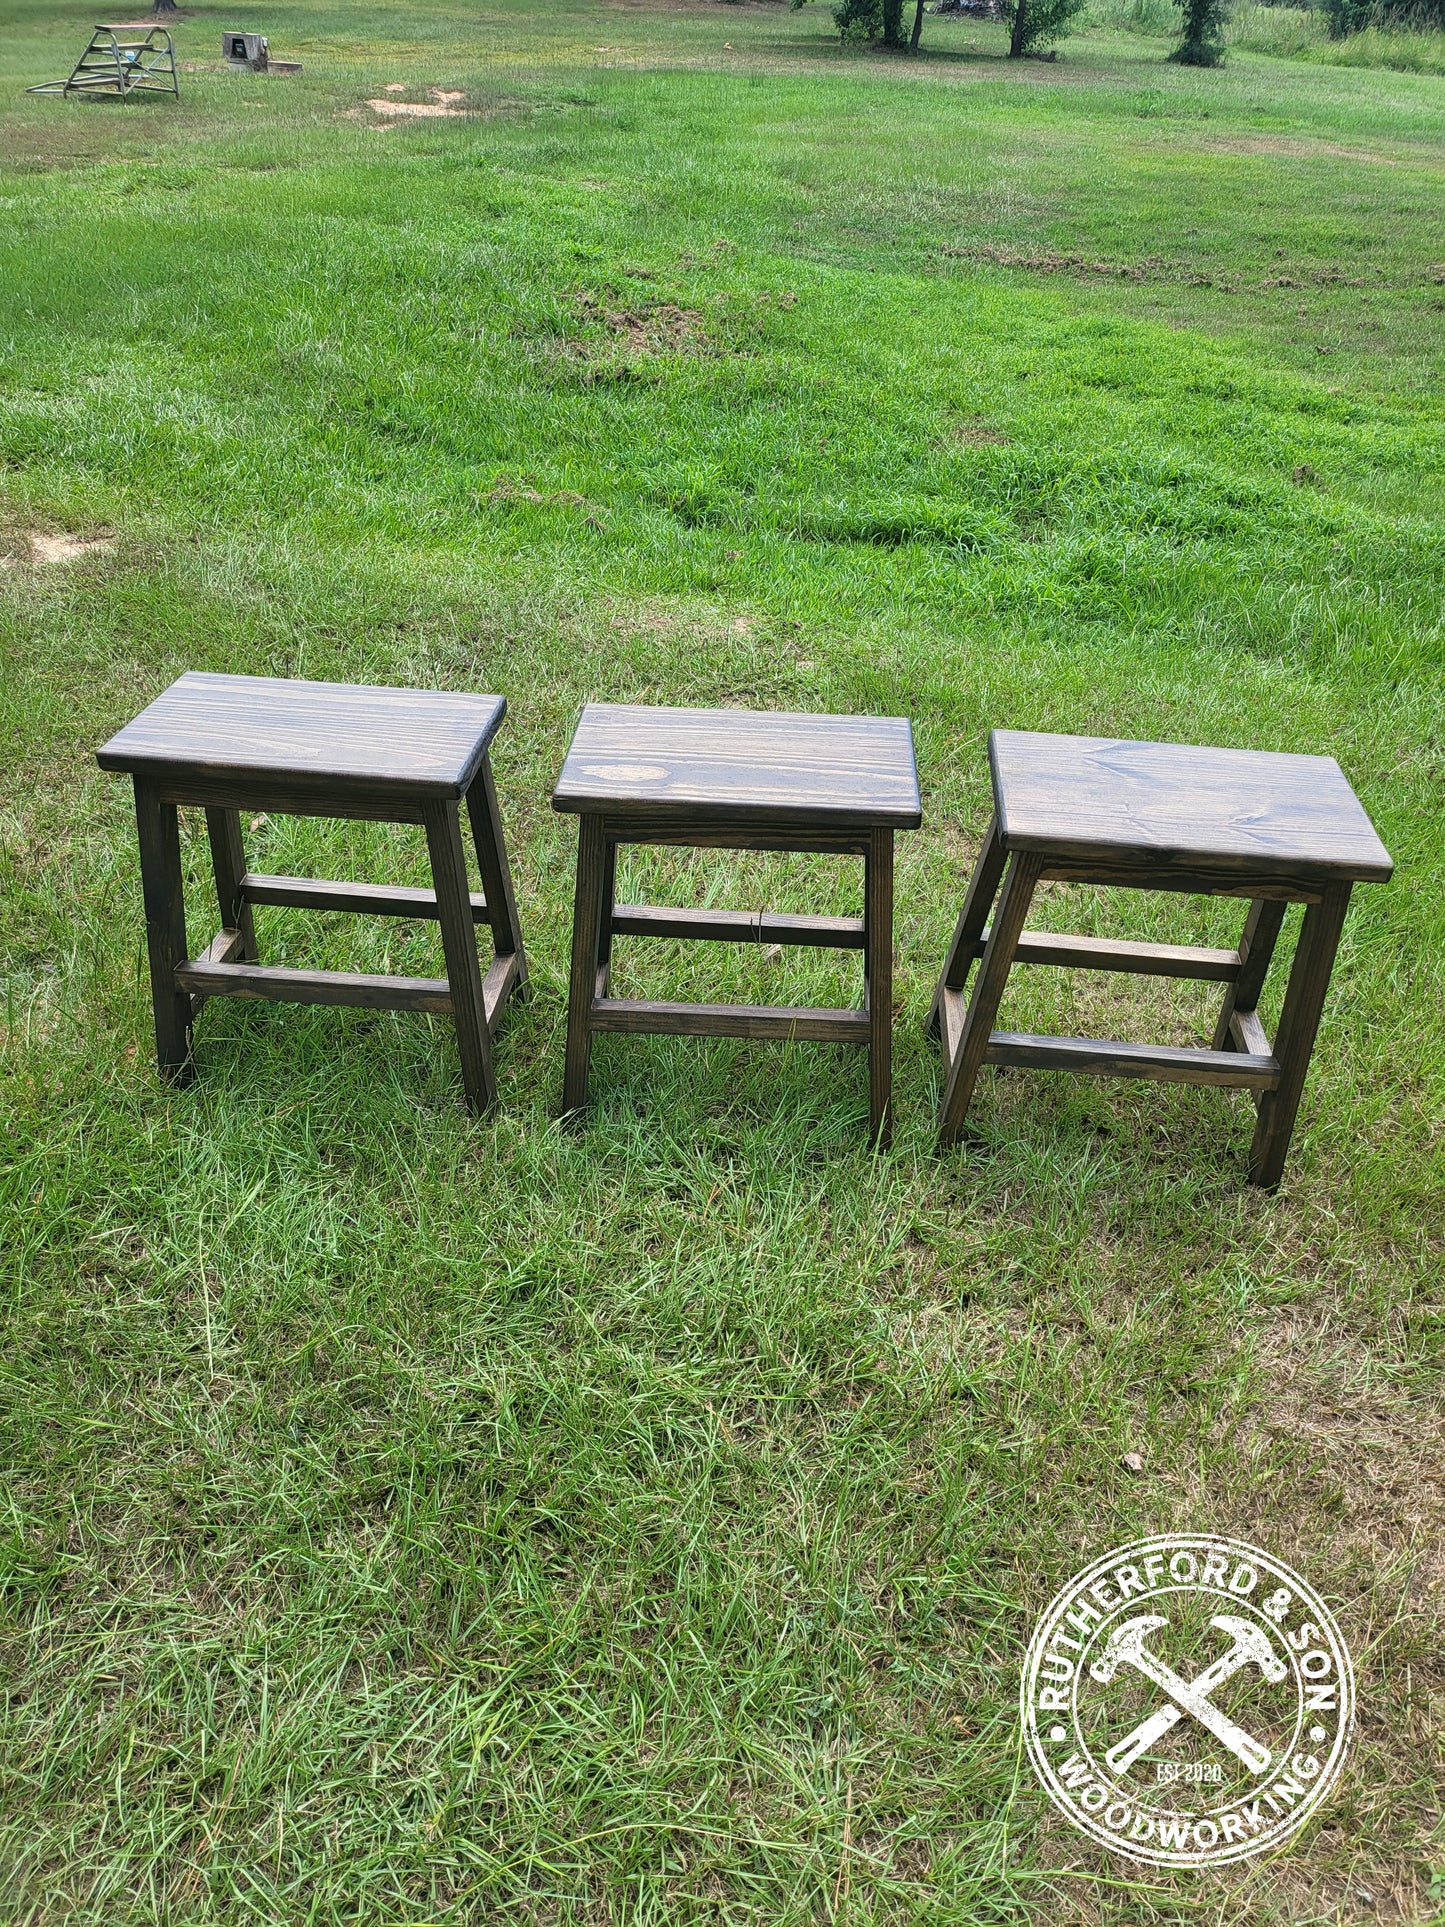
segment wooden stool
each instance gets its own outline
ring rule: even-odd
[[[97,752],[101,768],[133,774],[158,1055],[163,1076],[190,1078],[192,1018],[206,998],[218,995],[449,1013],[455,1021],[467,1100],[479,1111],[496,1100],[491,1040],[509,996],[526,985],[526,964],[487,749],[507,710],[502,697],[188,672]],[[252,874],[246,868],[239,810],[424,824],[435,888],[430,890]],[[448,976],[430,979],[263,967],[258,963],[251,905],[260,904],[439,920]],[[202,956],[188,959],[177,812],[179,804],[205,807],[223,929]],[[486,895],[470,892],[458,817],[466,801]],[[490,924],[497,957],[482,980],[473,925]]]
[[[903,719],[589,704],[583,713],[553,797],[553,808],[581,815],[563,1106],[564,1114],[585,1109],[592,1035],[596,1031],[805,1039],[866,1045],[870,1061],[870,1129],[884,1143],[890,1129],[892,986],[892,875],[894,830],[917,828],[921,818],[910,723]],[[646,1002],[609,997],[611,944],[616,935],[807,945],[864,951],[865,997],[860,1010]],[[616,851],[619,843],[858,854],[865,858],[865,916],[858,918],[614,905]]]
[[[1251,1089],[1259,1112],[1248,1165],[1251,1182],[1271,1189],[1280,1181],[1353,881],[1388,879],[1394,866],[1334,759],[1001,730],[989,736],[995,809],[933,1001],[930,1024],[942,1037],[947,1074],[940,1114],[940,1144],[956,1142],[983,1064],[1027,1066]],[[1228,985],[1210,1050],[995,1032],[990,1029],[1014,961],[1223,982]],[[1050,879],[1251,899],[1238,950],[1191,948],[1022,932],[1036,884]],[[1307,905],[1273,1049],[1257,1016],[1257,1006],[1287,903]],[[962,994],[974,959],[982,961],[966,1011]]]

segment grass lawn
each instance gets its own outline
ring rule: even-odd
[[[1220,73],[1168,67],[1160,43],[1086,32],[1052,65],[1003,62],[1001,28],[930,17],[921,60],[840,51],[824,7],[298,1],[182,14],[180,103],[72,103],[21,91],[67,72],[95,17],[64,1],[14,0],[0,44],[0,959],[0,1464],[0,1922],[53,1923],[1250,1923],[1433,1918],[1445,1887],[1438,1809],[1445,1461],[1439,1400],[1445,1231],[1445,704],[1441,684],[1445,374],[1445,78],[1234,57]],[[1394,882],[1357,891],[1284,1188],[1266,1197],[1242,1183],[1251,1112],[1243,1094],[985,1072],[972,1149],[935,1154],[937,1059],[922,1020],[986,814],[990,724],[1337,754],[1398,862]],[[418,1017],[212,1003],[198,1022],[199,1082],[171,1092],[154,1075],[131,798],[92,750],[184,667],[502,691],[512,706],[495,758],[537,992],[506,1024],[496,1116],[468,1119],[449,1027]],[[871,1153],[860,1060],[822,1048],[604,1038],[585,1132],[558,1126],[575,825],[546,799],[586,699],[880,711],[914,718],[927,815],[899,847],[895,1147]],[[1356,1658],[1361,1722],[1347,1777],[1317,1823],[1277,1860],[1190,1876],[1112,1862],[1053,1812],[1022,1759],[1015,1698],[1023,1644],[1055,1589],[1111,1545],[1175,1527],[1235,1534],[1295,1562],[1332,1602]],[[1021,971],[1003,1025],[1195,1042],[1211,1028],[1210,987]],[[621,994],[851,1002],[857,961],[621,943]],[[839,860],[632,853],[627,896],[856,910],[859,867]],[[424,880],[419,832],[264,819],[248,830],[256,868]],[[442,974],[435,927],[259,913],[270,960]],[[1051,927],[1231,943],[1239,907],[1049,888]],[[299,77],[236,77],[218,60],[222,28],[260,27]],[[212,935],[203,824],[183,825],[195,948]],[[68,562],[41,561],[34,535],[94,542]]]

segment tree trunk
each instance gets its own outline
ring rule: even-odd
[[[886,46],[898,48],[904,45],[902,26],[902,13],[904,0],[882,0],[883,41]]]
[[[916,8],[910,43],[910,52],[917,52],[920,42],[924,11],[924,0],[916,0]]]
[[[1027,27],[1027,10],[1028,0],[1017,0],[1016,10],[1014,18],[1009,53],[1010,58],[1020,57],[1024,50],[1024,44]]]

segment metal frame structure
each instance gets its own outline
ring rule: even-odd
[[[126,99],[135,92],[159,92],[178,98],[179,90],[172,36],[164,28],[137,23],[98,25],[69,78],[27,88],[27,93],[68,95],[111,91]]]

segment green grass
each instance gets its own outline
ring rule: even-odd
[[[70,104],[19,90],[67,71],[93,16],[24,0],[6,24],[0,296],[0,613],[3,1297],[0,1916],[5,1922],[1280,1922],[1432,1915],[1443,1865],[1430,1708],[1441,1683],[1442,648],[1445,82],[1235,54],[1216,74],[1166,66],[1158,41],[1095,32],[1050,66],[1003,62],[1001,29],[929,18],[921,61],[841,53],[824,9],[620,6],[193,9],[179,23],[179,104]],[[1248,1104],[1217,1092],[989,1074],[973,1150],[936,1156],[927,1000],[988,809],[984,735],[993,723],[1335,753],[1398,860],[1395,882],[1357,892],[1284,1189],[1264,1198],[1243,1185]],[[130,801],[92,749],[185,666],[502,690],[512,705],[496,758],[537,991],[505,1028],[498,1114],[467,1119],[448,1028],[420,1018],[211,1005],[199,1021],[199,1083],[170,1092],[153,1075]],[[870,1153],[858,1061],[821,1049],[604,1039],[585,1133],[557,1124],[574,830],[546,802],[577,709],[589,697],[910,713],[917,731],[927,821],[899,847],[896,1147]],[[1298,1562],[1337,1607],[1360,1672],[1361,1727],[1348,1778],[1316,1827],[1274,1863],[1192,1878],[1111,1864],[1051,1813],[1019,1757],[1016,1669],[1034,1617],[1072,1571],[1119,1540],[1180,1526],[1238,1534]],[[1184,1042],[1210,1024],[1204,989],[1020,972],[1005,1022]],[[662,854],[633,858],[629,890],[812,909],[858,903],[848,864]],[[855,964],[619,947],[635,993],[846,1000]],[[422,878],[414,834],[280,820],[249,831],[262,868]],[[266,914],[271,959],[440,972],[434,931]],[[1054,888],[1053,927],[1231,940],[1234,911]],[[219,68],[221,28],[259,26],[300,77],[239,78]],[[471,115],[384,127],[365,100],[459,88]],[[193,942],[211,935],[201,826],[186,822]],[[33,531],[112,539],[68,566],[30,560]]]

